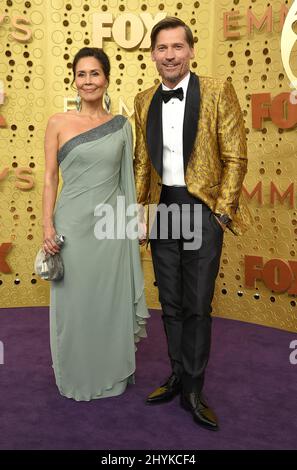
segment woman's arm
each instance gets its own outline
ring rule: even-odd
[[[45,168],[44,181],[42,205],[43,205],[43,248],[46,253],[55,254],[61,250],[54,240],[56,233],[53,220],[53,214],[56,200],[59,181],[59,172],[57,159],[58,145],[58,137],[59,119],[54,115],[49,119],[45,135],[45,142],[44,146],[45,150]]]

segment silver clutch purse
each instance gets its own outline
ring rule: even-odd
[[[64,275],[64,267],[62,258],[59,252],[54,255],[49,254],[44,252],[43,249],[40,249],[37,254],[34,265],[35,273],[45,280],[52,281],[57,281],[62,279]],[[66,238],[62,235],[55,235],[55,241],[58,246],[62,247]]]

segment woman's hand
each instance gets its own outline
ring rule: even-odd
[[[145,222],[138,222],[138,236],[139,244],[140,246],[144,246],[146,242],[147,234],[147,226]]]
[[[48,227],[44,227],[43,234],[43,248],[44,252],[49,254],[54,255],[60,251],[60,247],[56,244],[55,240],[56,232],[54,226],[46,226]]]
[[[138,215],[137,213],[138,219],[138,235],[139,245],[143,247],[146,243],[147,235],[147,226],[145,216],[145,209],[143,205],[139,204],[138,205]]]

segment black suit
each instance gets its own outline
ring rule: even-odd
[[[190,195],[185,187],[162,186],[160,202],[168,206],[173,203],[180,205],[189,203],[192,229],[194,220],[194,206],[200,203],[202,211],[202,243],[201,248],[189,251],[184,249],[185,240],[182,235],[178,239],[172,238],[172,230],[170,225],[167,239],[150,239],[155,275],[159,290],[159,297],[163,313],[163,319],[168,345],[168,350],[173,372],[182,379],[183,387],[186,392],[197,391],[199,394],[203,386],[205,369],[209,358],[211,335],[211,304],[213,296],[216,278],[218,273],[223,237],[223,230],[209,207],[200,200]],[[191,74],[187,90],[182,138],[183,142],[184,174],[192,151],[198,130],[200,96],[199,81],[197,76]],[[147,144],[150,157],[157,172],[162,178],[163,166],[162,105],[161,84],[153,98],[148,112],[147,129]],[[160,232],[160,226],[156,232]]]

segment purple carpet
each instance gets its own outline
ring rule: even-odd
[[[297,380],[297,365],[290,365],[289,358],[291,341],[297,339],[297,334],[277,330],[240,322],[216,318],[213,322],[213,338],[211,359],[208,368],[205,386],[205,394],[218,415],[220,422],[220,431],[215,433],[198,427],[187,412],[180,408],[178,398],[167,404],[150,407],[144,404],[145,397],[168,376],[169,370],[165,340],[159,312],[153,311],[148,327],[148,337],[138,346],[136,384],[130,386],[123,396],[88,402],[77,402],[60,396],[55,386],[51,363],[49,345],[48,308],[0,309],[0,340],[4,345],[4,364],[0,366],[0,449],[133,449],[198,449],[296,449],[297,424],[296,415]]]

